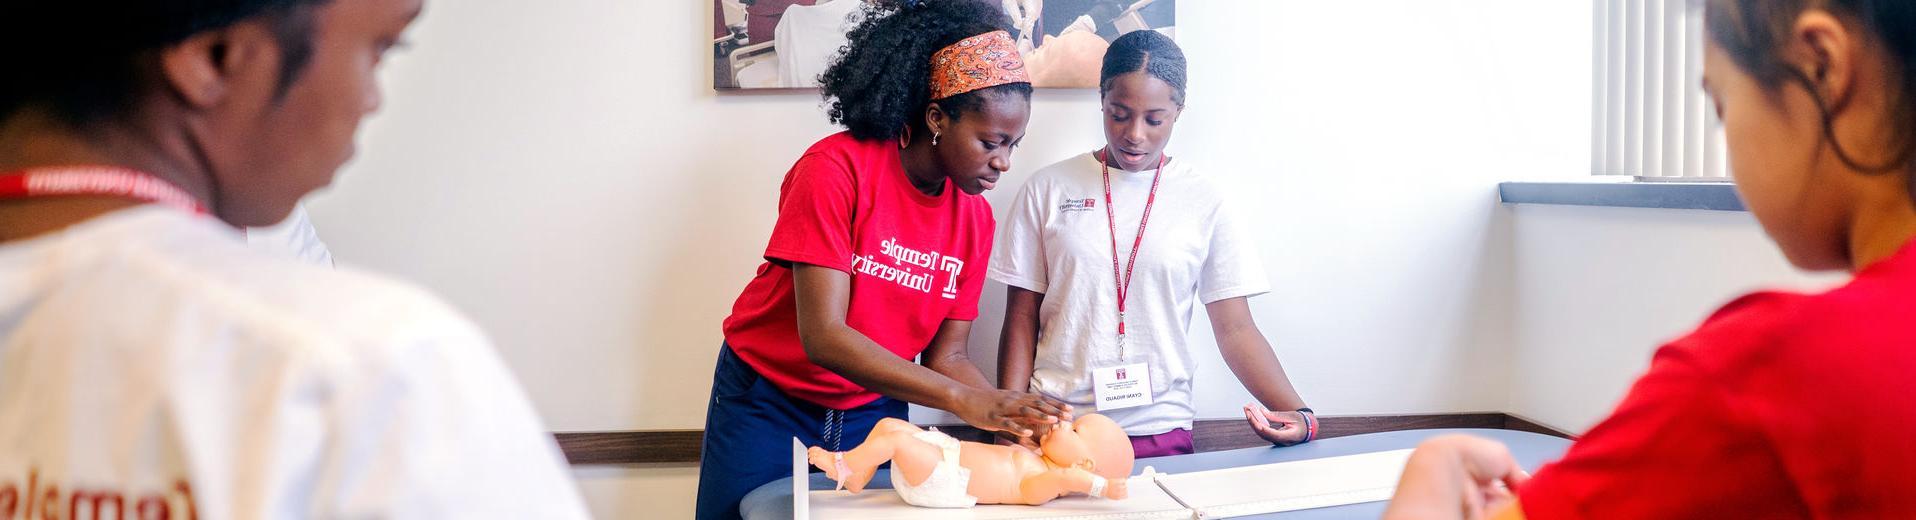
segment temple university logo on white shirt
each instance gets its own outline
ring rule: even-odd
[[[1066,199],[1057,207],[1060,212],[1067,213],[1093,210],[1097,208],[1097,198],[1087,198],[1075,199]]]
[[[30,466],[23,480],[0,479],[0,519],[58,518],[77,519],[176,518],[196,520],[198,508],[191,486],[186,478],[175,478],[171,487],[138,488],[111,484],[80,485],[49,475],[43,477],[37,467]],[[110,515],[106,512],[109,507],[114,512]]]
[[[959,291],[958,280],[965,263],[957,258],[945,256],[935,251],[923,252],[899,245],[895,237],[886,239],[880,243],[882,255],[892,258],[891,263],[881,263],[876,255],[867,254],[853,257],[852,269],[855,274],[871,276],[928,294],[937,286],[944,299],[956,299]],[[937,278],[941,272],[944,277],[943,283],[939,285]]]

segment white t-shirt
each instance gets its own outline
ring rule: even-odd
[[[244,233],[247,243],[253,247],[291,256],[310,264],[331,267],[334,263],[328,247],[320,238],[303,205],[298,205],[285,220],[272,226],[246,229]]]
[[[1192,396],[1192,377],[1196,368],[1186,339],[1190,321],[1197,304],[1266,293],[1269,285],[1253,246],[1233,220],[1220,190],[1182,159],[1173,159],[1164,166],[1156,200],[1137,259],[1127,299],[1125,360],[1118,358],[1116,287],[1112,264],[1112,232],[1106,210],[1100,164],[1090,152],[1041,169],[1022,188],[999,229],[990,274],[993,280],[1044,294],[1031,389],[1085,410],[1093,409],[1093,369],[1141,362],[1149,365],[1153,398],[1150,405],[1099,412],[1117,421],[1130,435],[1153,435],[1191,426],[1196,414]],[[1110,170],[1116,213],[1116,238],[1120,266],[1128,261],[1155,172]]]
[[[514,379],[475,326],[421,290],[373,276],[315,266],[248,247],[238,231],[213,220],[153,205],[106,214],[61,231],[0,246],[0,517],[12,503],[31,518],[353,518],[586,518],[587,512],[554,443]]]

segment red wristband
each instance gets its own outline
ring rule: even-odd
[[[1307,428],[1307,434],[1303,442],[1307,443],[1312,441],[1317,437],[1318,425],[1314,417],[1314,411],[1308,408],[1302,408],[1297,411],[1303,418]]]

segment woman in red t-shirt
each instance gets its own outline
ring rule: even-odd
[[[979,429],[1025,434],[1069,417],[1069,407],[1034,394],[995,389],[966,355],[966,343],[983,284],[996,222],[981,192],[993,188],[1025,133],[1031,87],[1003,14],[986,3],[963,0],[875,1],[864,22],[848,33],[849,46],[819,80],[833,121],[848,129],[814,143],[789,170],[780,189],[779,214],[761,265],[727,317],[705,427],[697,512],[698,518],[737,518],[742,495],[765,483],[790,474],[791,439],[838,452],[860,443],[879,419],[906,417],[906,402],[946,410]]]
[[[1563,458],[1527,478],[1500,443],[1463,436],[1430,440],[1411,457],[1388,518],[1498,517],[1575,518],[1916,518],[1916,372],[1916,201],[1911,182],[1916,163],[1916,4],[1906,0],[1710,0],[1708,4],[1704,81],[1721,118],[1738,189],[1750,211],[1794,266],[1812,270],[1847,270],[1855,274],[1844,286],[1820,294],[1756,293],[1731,302],[1690,335],[1664,346],[1613,414],[1580,438]]]

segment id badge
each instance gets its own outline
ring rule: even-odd
[[[1149,369],[1145,363],[1131,364],[1094,369],[1094,390],[1095,408],[1099,411],[1116,410],[1150,404],[1153,398]]]

